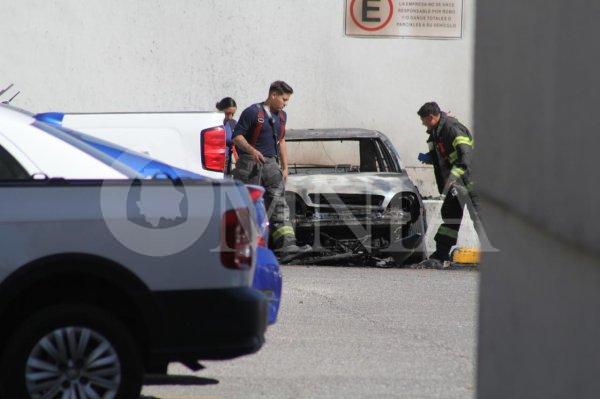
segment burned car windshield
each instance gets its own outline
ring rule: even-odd
[[[287,145],[289,174],[302,174],[306,175],[328,173],[388,172],[396,172],[396,169],[384,144],[378,138],[363,138],[359,139],[342,139],[286,140]]]

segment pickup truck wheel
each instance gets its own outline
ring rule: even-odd
[[[4,398],[91,398],[138,398],[141,390],[143,374],[143,368],[136,345],[126,327],[105,311],[89,306],[63,305],[42,310],[20,325],[10,339],[2,363],[2,374],[8,377],[3,384]]]

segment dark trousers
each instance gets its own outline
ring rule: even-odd
[[[434,239],[436,243],[436,252],[435,256],[444,258],[449,257],[450,249],[457,243],[458,235],[463,216],[463,210],[465,205],[469,211],[476,229],[478,232],[480,227],[479,204],[479,199],[473,188],[473,183],[467,185],[457,184],[448,191],[441,207],[441,214],[443,222],[440,226]]]
[[[246,184],[261,185],[265,190],[265,205],[269,216],[270,230],[270,235],[274,248],[282,248],[296,243],[295,234],[290,222],[289,213],[289,208],[284,196],[285,190],[285,186],[282,172],[275,157],[267,157],[265,164],[257,163],[250,155],[242,154],[237,161],[235,169],[232,174],[234,178],[241,181]]]

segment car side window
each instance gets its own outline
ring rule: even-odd
[[[393,172],[395,171],[392,163],[390,162],[389,155],[385,149],[382,145],[381,141],[376,138],[373,142],[374,151],[376,155],[377,161],[377,165],[380,172]]]
[[[380,164],[377,153],[377,150],[372,139],[362,139],[359,140],[360,144],[360,172],[376,172],[380,171]]]
[[[364,139],[360,139],[360,159],[361,157],[360,168],[360,172],[394,172],[395,170],[392,163],[390,162],[389,155],[385,150],[380,140],[372,138],[368,138]]]
[[[380,139],[375,140],[377,151],[377,155],[379,166],[380,171],[391,172],[396,172],[394,165],[391,159],[390,155],[385,146]]]
[[[26,170],[4,147],[0,146],[0,180],[26,180],[30,178],[30,177]]]

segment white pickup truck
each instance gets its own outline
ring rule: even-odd
[[[16,109],[0,105],[0,238],[0,391],[3,398],[81,397],[138,398],[144,373],[165,373],[168,362],[179,361],[193,368],[199,359],[225,359],[255,352],[263,345],[266,326],[266,303],[264,296],[250,287],[255,266],[256,232],[251,225],[253,210],[247,189],[234,181],[148,179],[84,143]],[[176,212],[160,214],[165,205],[174,201]]]
[[[222,178],[224,174],[226,153],[226,131],[223,125],[223,114],[218,112],[155,112],[101,113],[52,113],[37,114],[36,118],[52,123],[58,123],[67,128],[77,130],[150,156],[153,158],[179,168],[192,171],[200,175],[213,178]]]

